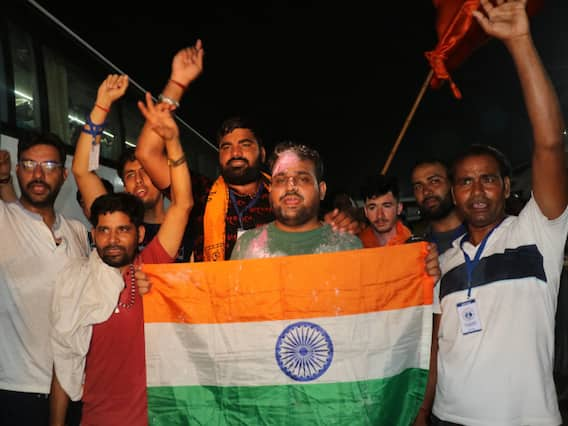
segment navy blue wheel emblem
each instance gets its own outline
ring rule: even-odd
[[[276,360],[281,370],[289,377],[297,381],[311,381],[316,379],[323,375],[330,365],[333,358],[333,344],[328,334],[323,328],[316,324],[309,322],[302,321],[287,326],[277,339],[275,350],[275,354]]]

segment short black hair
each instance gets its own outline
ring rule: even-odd
[[[363,200],[369,199],[385,195],[389,192],[391,192],[396,200],[399,201],[399,189],[397,177],[380,174],[376,174],[367,177],[360,190],[360,193]]]
[[[60,162],[64,165],[66,160],[66,154],[65,145],[61,138],[55,134],[50,132],[40,132],[36,130],[27,130],[18,143],[17,155],[18,163],[21,159],[22,153],[36,145],[49,145],[54,147],[58,152]]]
[[[324,172],[323,162],[318,151],[306,145],[291,141],[285,141],[277,144],[271,154],[267,163],[271,173],[274,165],[282,153],[290,151],[297,155],[301,160],[305,160],[313,162],[317,181],[318,183],[322,181]]]
[[[450,172],[450,166],[448,162],[438,157],[426,157],[428,158],[423,158],[416,161],[414,163],[411,169],[411,173],[412,173],[416,170],[415,169],[421,166],[428,164],[438,164],[442,166],[445,170],[447,175],[449,176]]]
[[[137,161],[136,155],[135,154],[135,150],[132,148],[125,148],[122,153],[118,161],[117,168],[117,172],[120,177],[124,182],[124,169],[127,162],[130,162]]]
[[[108,180],[104,178],[100,178],[105,188],[107,193],[114,193],[114,188],[111,182]],[[81,205],[83,198],[81,193],[79,189],[77,189],[76,194],[76,199],[79,205]]]
[[[109,213],[121,212],[127,215],[133,224],[137,227],[143,225],[144,213],[144,209],[143,202],[137,197],[131,194],[124,192],[117,192],[119,193],[104,194],[96,198],[91,207],[90,220],[93,227],[98,226],[99,216]]]
[[[453,182],[455,176],[456,166],[462,161],[467,158],[477,156],[488,156],[493,158],[498,164],[502,180],[506,177],[511,178],[512,174],[512,168],[510,162],[502,152],[496,148],[492,146],[481,144],[472,144],[459,154],[455,158],[452,163],[452,166],[450,170],[450,178]]]
[[[263,146],[263,138],[261,134],[260,125],[252,117],[244,116],[231,116],[223,121],[220,126],[217,132],[216,136],[218,145],[225,136],[230,133],[236,129],[246,129],[250,130],[253,134],[260,148]]]

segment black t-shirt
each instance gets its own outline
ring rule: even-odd
[[[175,260],[176,263],[189,262],[190,260],[193,249],[193,245],[194,243],[192,239],[188,228],[186,228],[178,253]],[[158,232],[161,224],[144,223],[145,231],[145,235],[143,241],[139,246],[139,252],[141,252],[144,247],[151,242]]]
[[[229,198],[229,204],[225,222],[225,259],[230,259],[232,251],[237,239],[237,234],[242,221],[243,229],[251,229],[270,222],[274,220],[269,200],[269,191],[264,186],[270,183],[267,178],[262,177],[262,183],[263,187],[259,196],[255,203],[247,209],[248,206],[254,197],[235,195]],[[192,174],[192,184],[194,200],[194,206],[190,215],[189,224],[190,234],[194,236],[194,261],[203,261],[204,225],[204,215],[206,202],[213,182],[202,175]],[[242,213],[240,222],[239,217],[234,205],[233,198],[236,202],[237,209]]]

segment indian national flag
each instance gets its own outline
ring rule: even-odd
[[[409,425],[414,418],[423,399],[429,363],[432,323],[432,281],[424,272],[425,242],[394,247],[254,260],[158,265],[144,265],[153,282],[152,291],[143,298],[144,304],[149,422],[154,425]]]

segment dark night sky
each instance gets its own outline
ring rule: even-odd
[[[179,49],[202,38],[206,52],[204,72],[184,98],[180,115],[203,135],[213,141],[216,128],[225,117],[234,113],[252,114],[262,122],[269,147],[283,138],[299,140],[319,149],[325,161],[328,183],[332,190],[346,189],[356,197],[363,177],[381,170],[429,70],[423,53],[436,45],[435,10],[429,0],[414,0],[410,2],[388,2],[388,7],[330,2],[234,2],[226,4],[211,2],[155,2],[152,8],[139,7],[128,9],[111,2],[98,2],[95,10],[89,7],[64,8],[56,2],[42,2],[49,11],[146,89],[157,95],[169,76],[171,59]],[[460,101],[454,100],[448,88],[427,91],[389,170],[400,177],[404,193],[408,193],[408,171],[416,157],[435,154],[449,159],[461,145],[476,142],[494,143],[510,157],[515,166],[528,161],[531,137],[517,79],[506,51],[497,41],[490,41],[471,56],[452,76],[465,97]],[[536,44],[559,92],[564,111],[568,110],[568,1],[564,0],[547,0],[542,11],[531,20]]]

